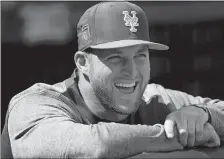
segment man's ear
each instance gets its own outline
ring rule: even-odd
[[[88,58],[86,53],[81,51],[77,51],[74,56],[74,60],[77,67],[79,71],[80,71],[84,74],[88,75],[89,65]]]

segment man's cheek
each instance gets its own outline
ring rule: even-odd
[[[100,61],[98,64],[98,66],[97,66],[100,71],[106,73],[104,74],[108,74],[112,73],[113,67],[112,66],[107,64]]]
[[[100,89],[104,90],[104,92],[108,92],[110,95],[112,92],[112,83],[110,79],[110,76],[106,75],[106,73],[102,72],[102,74],[101,72],[97,78],[96,76],[96,80],[99,82],[97,82]]]
[[[144,73],[146,74],[143,75],[143,79],[144,83],[148,83],[151,77],[150,74],[150,70]]]

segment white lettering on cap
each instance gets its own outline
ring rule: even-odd
[[[138,19],[136,16],[136,11],[131,11],[132,17],[130,16],[128,11],[123,11],[124,16],[125,26],[130,26],[131,27],[130,30],[131,32],[135,32],[138,30],[134,27],[139,26]]]

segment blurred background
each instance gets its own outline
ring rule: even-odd
[[[81,15],[90,7],[98,2],[79,1],[71,2],[40,2],[31,2],[25,1],[21,2],[5,1],[1,3],[1,65],[2,80],[1,113],[1,129],[3,126],[4,120],[9,101],[13,96],[34,84],[38,82],[53,84],[62,81],[70,76],[75,67],[73,59],[74,54],[77,50],[76,26]],[[149,27],[151,40],[155,42],[160,42],[170,46],[169,51],[153,51],[150,53],[152,82],[160,84],[167,88],[180,90],[196,96],[198,95],[206,97],[217,98],[224,100],[224,8],[224,2],[196,2],[192,1],[188,2],[152,2],[145,1],[143,2],[133,2],[141,7],[146,12],[149,22]]]

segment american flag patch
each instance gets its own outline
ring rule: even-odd
[[[78,34],[78,38],[81,43],[84,44],[85,43],[90,39],[89,26],[88,24],[87,24],[83,26],[80,33]]]

